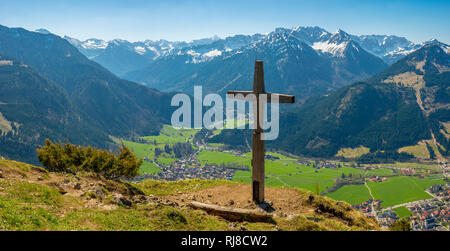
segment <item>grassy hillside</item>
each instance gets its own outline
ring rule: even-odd
[[[72,142],[80,145],[85,144],[105,148],[108,142],[112,143],[102,128],[96,127],[96,123],[88,118],[73,105],[68,96],[59,86],[27,65],[10,57],[0,56],[0,61],[9,62],[9,64],[0,65],[0,154],[9,158],[21,160],[30,163],[37,163],[35,149],[48,138],[58,141],[64,141],[69,138]]]
[[[351,208],[348,204],[317,196],[302,190],[269,188],[267,193],[278,213],[274,214],[272,222],[231,222],[219,217],[210,215],[202,211],[192,209],[186,205],[193,200],[218,204],[226,200],[235,199],[237,204],[246,203],[245,198],[229,198],[219,192],[228,189],[241,193],[240,189],[248,190],[250,186],[232,182],[191,180],[176,182],[164,182],[149,180],[142,183],[132,184],[108,180],[91,173],[68,174],[60,173],[50,173],[44,169],[19,162],[4,160],[0,160],[0,230],[280,230],[379,230],[377,224]],[[290,196],[278,198],[271,194],[286,194]],[[289,201],[288,207],[280,201]],[[217,191],[210,196],[211,191]]]

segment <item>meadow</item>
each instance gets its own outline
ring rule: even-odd
[[[139,174],[141,174],[141,175],[145,173],[152,174],[156,174],[162,171],[161,170],[155,163],[150,162],[146,162],[144,161],[139,170]]]
[[[176,129],[168,125],[164,125],[160,132],[160,134],[155,136],[150,136],[140,137],[148,143],[139,143],[131,141],[125,140],[114,139],[115,142],[118,143],[122,142],[136,154],[139,158],[143,159],[147,158],[150,160],[154,160],[155,156],[155,148],[159,148],[164,151],[165,144],[171,146],[177,143],[183,143],[191,141],[193,137],[199,130],[195,129]],[[146,173],[155,174],[161,171],[159,167],[155,163],[144,161],[139,170],[140,174]],[[162,166],[166,166],[177,160],[174,156],[173,156],[164,152],[156,158],[156,162]]]
[[[390,176],[395,175],[397,174],[393,173],[392,169],[386,168],[378,168],[380,169],[376,169],[368,170],[366,174],[368,175],[366,176]]]
[[[156,147],[155,145],[143,143],[138,143],[130,141],[124,140],[122,140],[123,143],[140,158],[143,159],[146,157],[150,159],[153,159],[154,157],[154,151]]]
[[[397,163],[380,164],[376,164],[382,167],[393,167],[408,168],[419,169],[423,169],[440,170],[440,166],[438,164],[434,163],[426,163],[408,162],[395,162]]]
[[[367,189],[364,185],[348,185],[350,186],[345,186],[332,193],[327,194],[326,196],[339,201],[345,201],[351,204],[360,204],[366,201],[371,198],[369,193]]]
[[[318,170],[306,165],[298,164],[295,159],[289,158],[280,154],[270,153],[271,155],[281,158],[276,160],[266,160],[265,164],[266,172],[265,184],[269,186],[282,187],[295,187],[315,192],[318,185],[321,192],[333,186],[337,178],[342,176],[342,174],[348,175],[377,176],[388,176],[388,181],[378,183],[370,182],[368,183],[375,198],[383,201],[382,206],[387,207],[413,201],[431,198],[424,190],[435,184],[443,183],[442,175],[435,175],[420,179],[421,178],[406,176],[398,176],[390,169],[386,168],[382,168],[365,171],[347,166],[343,166],[338,169],[322,169]],[[358,204],[363,202],[370,198],[370,194],[364,185],[349,185],[341,188],[333,192],[325,195],[336,200],[340,200],[345,201],[351,204]],[[251,167],[251,153],[244,154],[245,157],[235,156],[230,153],[203,151],[199,155],[199,160],[203,163],[213,163],[217,164],[226,163],[237,163]],[[251,171],[237,171],[233,178],[234,181],[247,183],[251,183]],[[413,166],[416,168],[425,168],[431,165],[420,166],[418,163],[401,163],[401,166]]]
[[[434,178],[421,178],[406,176],[397,176],[395,177],[390,177],[387,181],[379,183],[372,182],[368,182],[368,186],[370,187],[375,198],[383,201],[381,205],[385,208],[388,207],[408,202],[427,199],[432,197],[424,191],[426,189],[433,185],[445,183],[442,179],[436,177]]]
[[[337,169],[314,169],[313,167],[300,164],[297,163],[295,159],[284,156],[280,154],[272,153],[267,153],[279,158],[281,159],[273,160],[266,160],[265,164],[266,176],[265,183],[270,186],[285,187],[293,187],[302,188],[311,191],[316,192],[316,185],[318,185],[321,192],[332,186],[337,178],[342,176],[342,174],[349,175],[364,175],[364,171],[357,169],[344,166],[344,167]],[[251,170],[251,154],[249,153],[244,154],[244,157],[234,155],[230,153],[208,151],[204,150],[199,153],[198,159],[203,164],[214,164],[231,163],[248,166]],[[251,182],[251,171],[237,171],[232,179],[235,181],[249,183]]]
[[[201,130],[195,129],[177,129],[169,125],[164,125],[160,132],[160,134],[156,136],[146,136],[141,138],[147,141],[147,142],[152,143],[155,145],[172,145],[176,143],[182,143],[190,141],[196,133]]]
[[[399,207],[392,210],[395,212],[396,212],[398,217],[400,218],[412,216],[412,213],[404,206]]]
[[[382,200],[381,207],[386,208],[392,206],[409,202],[431,198],[431,196],[424,191],[426,189],[433,185],[444,183],[442,176],[437,175],[429,177],[421,178],[406,176],[401,176],[389,177],[387,181],[381,182],[368,182],[368,185],[372,191],[372,193],[376,199]],[[358,204],[363,202],[370,198],[367,188],[363,185],[355,185],[353,186],[345,186],[332,193],[325,195],[336,200],[342,200],[352,204],[358,203]]]

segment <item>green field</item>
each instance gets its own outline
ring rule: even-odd
[[[209,143],[210,146],[215,147],[222,147],[225,145],[221,143]]]
[[[405,168],[424,169],[428,169],[439,170],[440,168],[441,167],[437,164],[433,163],[427,164],[411,162],[412,163],[404,162],[398,162],[394,164],[379,164],[379,166],[396,167]]]
[[[168,125],[164,125],[160,132],[159,136],[151,136],[141,137],[149,143],[139,143],[125,140],[121,140],[113,138],[116,143],[122,142],[136,154],[139,158],[143,159],[146,157],[151,160],[153,160],[155,156],[155,148],[165,149],[164,148],[165,145],[172,145],[176,143],[181,143],[190,141],[193,137],[199,130],[193,129],[180,129],[178,130]],[[160,170],[157,165],[153,163],[143,162],[143,163],[138,173],[151,173],[153,174],[159,172]],[[158,157],[156,161],[161,165],[166,166],[178,159],[176,159],[166,153],[164,153]]]
[[[162,171],[161,170],[156,164],[150,162],[146,162],[144,161],[139,170],[140,175],[141,174],[145,173],[152,174],[156,174]]]
[[[155,146],[150,144],[149,144],[138,143],[130,141],[122,140],[123,143],[140,158],[142,159],[146,157],[150,158],[148,159],[153,159],[154,157],[154,152]]]
[[[371,198],[369,193],[367,189],[364,185],[348,185],[350,186],[345,186],[332,193],[326,194],[326,196],[340,201],[345,201],[351,204],[360,204],[366,201]]]
[[[169,165],[179,159],[170,157],[161,156],[163,157],[158,157],[156,160],[158,164],[165,166]]]
[[[251,157],[247,155],[246,157],[234,156],[233,154],[224,152],[217,152],[202,150],[198,155],[198,160],[199,160],[201,164],[214,164],[231,163],[235,163],[241,165],[246,165],[250,167],[251,163]]]
[[[412,216],[412,214],[405,206],[401,206],[403,207],[399,207],[392,210],[396,212],[398,217],[400,218]]]
[[[151,143],[155,143],[158,145],[167,145],[165,144],[171,145],[177,143],[182,143],[187,142],[192,139],[195,134],[200,130],[196,129],[176,129],[169,125],[164,125],[160,132],[161,133],[157,136],[146,136],[141,138]]]
[[[432,197],[423,191],[433,185],[443,183],[442,175],[435,175],[423,179],[407,176],[401,176],[389,177],[387,181],[379,183],[369,182],[368,184],[371,189],[375,199],[380,199],[384,208],[388,207],[413,201],[431,198]],[[351,186],[345,186],[332,193],[325,195],[336,200],[342,200],[352,204],[358,204],[370,198],[367,188],[363,185],[353,185]]]
[[[390,176],[395,175],[397,174],[393,173],[392,169],[384,168],[380,168],[378,169],[368,170],[367,172],[367,176]]]
[[[265,163],[266,177],[265,181],[266,185],[273,186],[295,187],[309,190],[315,192],[317,183],[319,185],[320,191],[323,191],[330,187],[335,183],[335,179],[339,177],[343,174],[363,175],[365,171],[348,167],[344,167],[337,169],[323,169],[319,170],[303,165],[298,164],[296,160],[277,153],[268,153],[281,159],[277,160],[266,160]],[[199,161],[203,164],[212,164],[233,163],[241,165],[245,165],[251,168],[251,153],[244,153],[245,157],[235,156],[230,153],[206,151],[204,150],[198,156]],[[232,179],[235,181],[250,183],[251,181],[251,171],[237,171]]]
[[[396,177],[390,177],[387,181],[379,183],[369,182],[368,184],[372,191],[372,193],[376,199],[383,200],[382,205],[384,208],[408,202],[430,198],[431,196],[423,191],[433,185],[438,184],[444,183],[443,179],[432,179],[428,178],[420,179],[415,177],[403,176],[398,176]]]

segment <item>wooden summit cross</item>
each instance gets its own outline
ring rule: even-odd
[[[256,61],[255,64],[253,91],[228,91],[228,95],[235,95],[242,94],[244,97],[252,94],[256,96],[256,103],[254,111],[254,121],[257,123],[253,134],[252,151],[252,189],[253,201],[260,203],[264,202],[264,184],[265,170],[264,165],[265,157],[264,142],[261,138],[261,134],[263,130],[259,120],[260,116],[264,116],[264,110],[260,111],[259,106],[260,101],[259,96],[261,94],[267,94],[267,102],[272,102],[272,97],[278,97],[279,103],[295,103],[295,97],[291,95],[278,94],[274,93],[265,93],[265,87],[264,78],[263,61]]]

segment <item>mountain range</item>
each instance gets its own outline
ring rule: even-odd
[[[190,62],[198,62],[207,59],[214,55],[218,55],[227,52],[244,48],[269,36],[271,33],[267,34],[243,35],[238,35],[227,37],[223,39],[216,36],[189,42],[173,42],[165,40],[152,41],[148,40],[140,42],[129,42],[125,40],[119,39],[108,41],[93,38],[82,41],[67,36],[63,37],[70,42],[89,58],[103,65],[108,58],[118,62],[129,56],[143,58],[147,64],[164,56],[176,54],[185,54],[189,51],[194,60]],[[347,35],[347,38],[355,41],[363,48],[367,51],[383,59],[386,63],[391,64],[406,55],[424,45],[424,43],[420,44],[416,44],[403,37],[391,35]],[[279,32],[288,33],[318,50],[323,50],[331,52],[333,48],[339,48],[341,43],[335,39],[329,40],[333,34],[319,27],[305,27],[299,26],[292,29],[278,28],[273,32]],[[125,69],[116,68],[113,66],[107,68],[117,75],[121,76],[125,73],[131,71],[129,69],[137,70],[146,66],[139,63],[133,65],[124,63],[122,67],[126,65]],[[47,30],[41,29],[37,32],[50,33]],[[343,30],[339,30],[335,33],[345,33]],[[125,53],[121,56],[119,51]]]
[[[117,39],[110,41],[106,41],[94,38],[82,41],[66,36],[64,37],[76,47],[84,54],[95,61],[103,64],[107,58],[117,61],[124,61],[122,56],[129,56],[138,57],[145,59],[147,64],[164,56],[176,54],[185,54],[190,51],[191,56],[196,59],[190,62],[198,62],[206,59],[212,56],[247,47],[271,35],[271,33],[266,34],[244,35],[231,36],[221,39],[216,36],[209,38],[197,40],[190,42],[172,42],[164,40],[154,41],[148,40],[141,42],[129,42],[125,40]],[[350,39],[356,42],[363,48],[369,52],[383,59],[386,63],[391,64],[400,58],[416,49],[420,48],[424,44],[415,44],[403,37],[383,35],[346,35],[346,39]],[[319,27],[304,27],[300,26],[292,29],[278,28],[273,32],[278,33],[289,33],[294,37],[314,47],[318,50],[339,48],[342,40],[330,39],[333,34]],[[121,65],[128,69],[121,69],[113,67],[106,67],[110,70],[120,76],[132,67],[135,71],[146,66],[139,63],[133,65],[125,64]],[[346,33],[339,29],[336,33]],[[46,30],[40,32],[49,33]]]
[[[278,28],[268,34],[242,35],[231,36],[223,39],[215,37],[189,42],[170,42],[166,40],[137,42],[132,43],[117,39],[108,42],[96,39],[81,41],[68,37],[64,37],[87,56],[123,78],[155,88],[162,91],[179,91],[191,93],[194,85],[202,85],[207,93],[224,93],[225,88],[240,89],[249,87],[252,80],[251,64],[256,58],[266,61],[266,77],[270,91],[286,90],[294,94],[301,100],[315,94],[326,94],[352,82],[362,80],[382,71],[389,65],[426,44],[436,42],[432,40],[417,45],[403,37],[383,35],[352,35],[341,30],[331,33],[319,27],[304,27],[300,26],[292,29]]]
[[[275,92],[288,92],[297,96],[299,100],[314,94],[323,94],[328,93],[353,81],[363,79],[381,71],[388,66],[380,59],[360,48],[357,43],[350,40],[342,43],[343,47],[334,53],[317,51],[306,42],[293,35],[291,31],[283,30],[278,30],[247,47],[222,53],[211,59],[202,61],[195,50],[190,49],[183,53],[173,54],[157,60],[143,69],[126,74],[125,78],[146,84],[162,91],[182,91],[190,93],[195,85],[202,85],[205,93],[217,93],[224,94],[227,89],[245,90],[251,86],[253,75],[252,70],[255,59],[263,60],[265,64],[265,76],[268,90]],[[333,34],[329,39],[345,39],[346,34],[342,32]]]
[[[329,95],[310,97],[302,107],[281,114],[280,119],[282,126],[279,137],[276,141],[268,143],[267,147],[301,155],[320,157],[337,157],[344,151],[361,150],[364,155],[359,156],[363,162],[380,161],[406,160],[413,157],[407,149],[413,147],[422,147],[428,154],[428,158],[442,160],[449,157],[450,136],[450,46],[437,42],[426,45],[398,61],[380,73],[364,81],[359,81],[344,87]],[[249,132],[237,131],[223,131],[221,135],[213,137],[210,142],[224,142],[231,146],[245,146],[245,138],[251,139]]]
[[[202,84],[206,93],[217,92],[222,94],[231,89],[249,90],[253,81],[253,65],[255,59],[265,60],[266,90],[294,94],[301,102],[281,115],[282,129],[278,140],[267,144],[271,148],[308,156],[335,157],[344,149],[366,148],[364,156],[367,160],[379,156],[393,159],[410,158],[404,147],[427,146],[431,158],[444,158],[448,156],[450,128],[449,103],[450,69],[449,46],[434,40],[418,45],[403,38],[392,36],[353,36],[341,30],[330,33],[318,27],[279,28],[269,34],[248,36],[238,35],[222,39],[216,37],[189,42],[145,41],[140,44],[117,40],[107,42],[93,39],[83,42],[66,37],[62,38],[43,29],[33,32],[23,29],[0,26],[0,156],[36,163],[34,150],[48,138],[58,141],[68,140],[76,144],[92,145],[104,148],[114,148],[112,137],[128,138],[156,134],[164,123],[169,124],[173,108],[170,106],[171,92],[180,91],[190,93],[195,84]],[[210,140],[233,145],[244,145],[242,132],[226,130]],[[132,65],[140,60],[142,68],[123,74],[130,80],[121,79],[111,72],[111,67],[133,69]],[[102,58],[103,63],[94,62]]]
[[[24,29],[0,26],[0,54],[2,58],[0,66],[0,87],[2,91],[0,95],[0,123],[1,127],[0,154],[8,157],[32,162],[36,160],[34,151],[37,145],[43,143],[46,137],[63,141],[67,139],[75,143],[105,147],[112,142],[109,136],[124,137],[131,137],[135,135],[147,135],[157,133],[161,127],[161,123],[170,121],[170,95],[117,77],[97,63],[88,59],[67,41],[56,35],[31,32]]]

